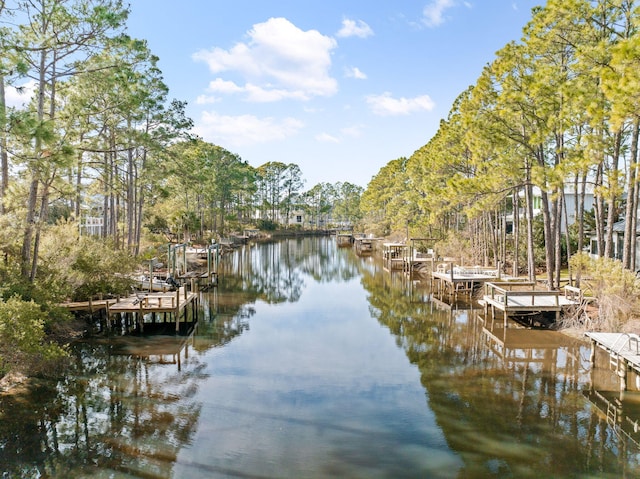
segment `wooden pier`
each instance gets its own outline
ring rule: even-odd
[[[448,293],[453,296],[460,294],[464,294],[471,295],[476,288],[487,282],[501,280],[500,269],[496,269],[484,268],[479,266],[469,267],[461,267],[455,266],[450,262],[437,264],[431,274],[432,290],[442,293]]]
[[[405,261],[408,254],[408,245],[401,243],[385,242],[382,246],[382,254],[386,267],[390,270],[404,270],[406,265]]]
[[[599,348],[605,351],[609,356],[609,365],[616,373],[620,379],[620,390],[623,391],[627,390],[627,372],[633,371],[640,376],[640,335],[633,333],[610,333],[588,332],[584,334],[591,340],[591,349],[590,362],[595,365],[596,348]]]
[[[108,306],[116,303],[120,299],[115,299],[99,300],[94,300],[70,302],[63,303],[58,305],[72,312],[87,312],[91,314],[103,310],[107,310]]]
[[[375,239],[362,236],[354,236],[353,241],[355,250],[358,255],[368,255],[373,253],[374,247],[374,243]]]
[[[507,282],[485,282],[486,290],[482,300],[486,316],[490,307],[494,316],[496,310],[502,311],[506,329],[508,316],[553,312],[557,321],[559,320],[561,311],[568,307],[577,305],[582,302],[580,291],[576,288],[566,286],[563,291],[536,290],[536,282],[511,281]]]
[[[353,235],[350,233],[336,233],[336,242],[338,247],[350,247],[353,243]]]
[[[60,305],[70,311],[76,312],[83,311],[91,313],[102,311],[106,312],[107,327],[112,328],[116,321],[116,317],[132,319],[141,332],[144,328],[145,316],[151,315],[153,321],[162,315],[162,321],[175,322],[175,330],[179,332],[181,316],[185,322],[189,305],[192,309],[192,317],[197,317],[197,306],[198,292],[190,291],[183,286],[172,292],[149,292],[137,293],[128,297],[103,300],[64,303]]]
[[[186,321],[187,307],[192,306],[194,316],[196,313],[196,306],[198,294],[187,289],[186,287],[182,286],[174,292],[162,293],[149,293],[142,295],[135,295],[128,297],[108,306],[107,311],[107,320],[110,327],[114,324],[114,316],[119,315],[131,315],[135,317],[136,323],[141,331],[143,331],[145,315],[150,314],[154,317],[159,314],[163,314],[164,320],[168,319],[172,322],[175,322],[175,330],[179,332],[180,317],[184,316]]]

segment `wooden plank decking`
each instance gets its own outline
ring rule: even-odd
[[[627,371],[632,370],[640,375],[640,335],[633,333],[614,333],[592,332],[586,332],[585,334],[591,341],[592,347],[590,360],[593,365],[595,362],[595,352],[597,347],[609,354],[610,366],[614,368],[620,378],[622,391],[626,390],[627,386]]]
[[[441,263],[431,272],[432,282],[432,287],[441,292],[447,292],[455,296],[461,293],[470,294],[478,286],[487,282],[499,280],[500,276],[499,270],[479,267],[479,266],[466,268],[462,267],[454,267],[453,264],[448,264]]]
[[[562,309],[580,304],[581,300],[579,293],[576,297],[576,288],[565,287],[565,291],[536,290],[536,282],[485,282],[486,291],[482,299],[485,309],[485,315],[490,307],[493,313],[497,310],[503,313],[504,322],[506,328],[508,316],[513,315],[533,313],[554,312],[558,321]]]
[[[108,325],[112,325],[114,315],[123,314],[130,314],[136,316],[138,324],[142,330],[144,322],[143,318],[147,314],[169,313],[176,325],[176,331],[179,331],[180,315],[186,316],[186,308],[197,302],[198,294],[183,286],[173,292],[159,292],[139,293],[123,298],[96,301],[65,303],[60,305],[71,311],[84,311],[93,312],[102,309],[106,309]]]
[[[115,304],[118,299],[109,299],[107,300],[95,300],[72,302],[68,302],[60,304],[60,306],[68,310],[73,312],[84,311],[91,313],[98,311],[107,309],[108,305]]]

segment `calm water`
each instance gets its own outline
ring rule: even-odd
[[[429,295],[426,285],[383,269],[373,258],[359,258],[349,249],[338,249],[329,237],[249,246],[226,258],[220,288],[202,295],[200,320],[192,336],[114,337],[81,342],[74,346],[74,367],[61,382],[43,382],[26,394],[0,398],[0,467],[4,477],[91,478],[412,478],[601,478],[640,477],[639,430],[640,394],[628,393],[620,399],[616,379],[605,367],[590,368],[588,347],[552,332],[501,327],[483,319],[480,311],[462,303],[449,307]]]

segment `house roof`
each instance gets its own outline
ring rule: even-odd
[[[624,233],[625,229],[626,222],[624,219],[617,222],[612,225],[612,231],[618,233]],[[640,221],[636,226],[636,234],[640,234]]]

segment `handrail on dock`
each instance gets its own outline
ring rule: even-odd
[[[635,343],[636,354],[640,353],[640,343],[637,335],[632,335],[626,332],[621,334],[612,345],[610,349],[618,355],[626,346],[631,350],[631,344]],[[626,342],[623,342],[621,346],[619,346],[619,343],[626,338]]]

